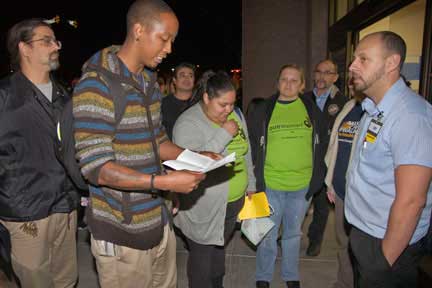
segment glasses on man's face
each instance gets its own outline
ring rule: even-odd
[[[330,71],[325,71],[315,70],[314,73],[317,76],[323,75],[324,76],[328,76],[337,74],[336,72]]]
[[[49,47],[53,46],[54,45],[58,47],[58,49],[61,49],[62,45],[62,43],[58,40],[52,37],[43,37],[43,38],[31,40],[26,42],[28,44],[30,44],[34,42],[42,42],[44,46]]]

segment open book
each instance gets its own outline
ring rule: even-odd
[[[206,156],[191,151],[186,148],[177,158],[176,160],[169,160],[162,163],[167,166],[176,170],[188,170],[192,171],[205,173],[213,170],[229,163],[235,161],[235,152],[234,152],[227,156],[219,160],[214,160]]]

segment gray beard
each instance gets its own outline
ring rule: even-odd
[[[60,67],[60,63],[59,63],[58,59],[54,60],[50,60],[49,63],[50,71],[54,71],[56,70]]]

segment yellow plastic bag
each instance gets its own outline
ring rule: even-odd
[[[248,198],[250,197],[246,197],[244,206],[237,217],[241,220],[256,218],[265,217],[270,215],[270,209],[268,201],[265,192],[259,192],[252,194],[251,199]]]

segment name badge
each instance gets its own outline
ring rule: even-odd
[[[375,143],[377,137],[383,125],[383,123],[378,120],[374,119],[372,119],[370,124],[369,125],[365,138],[365,142],[370,143]]]

